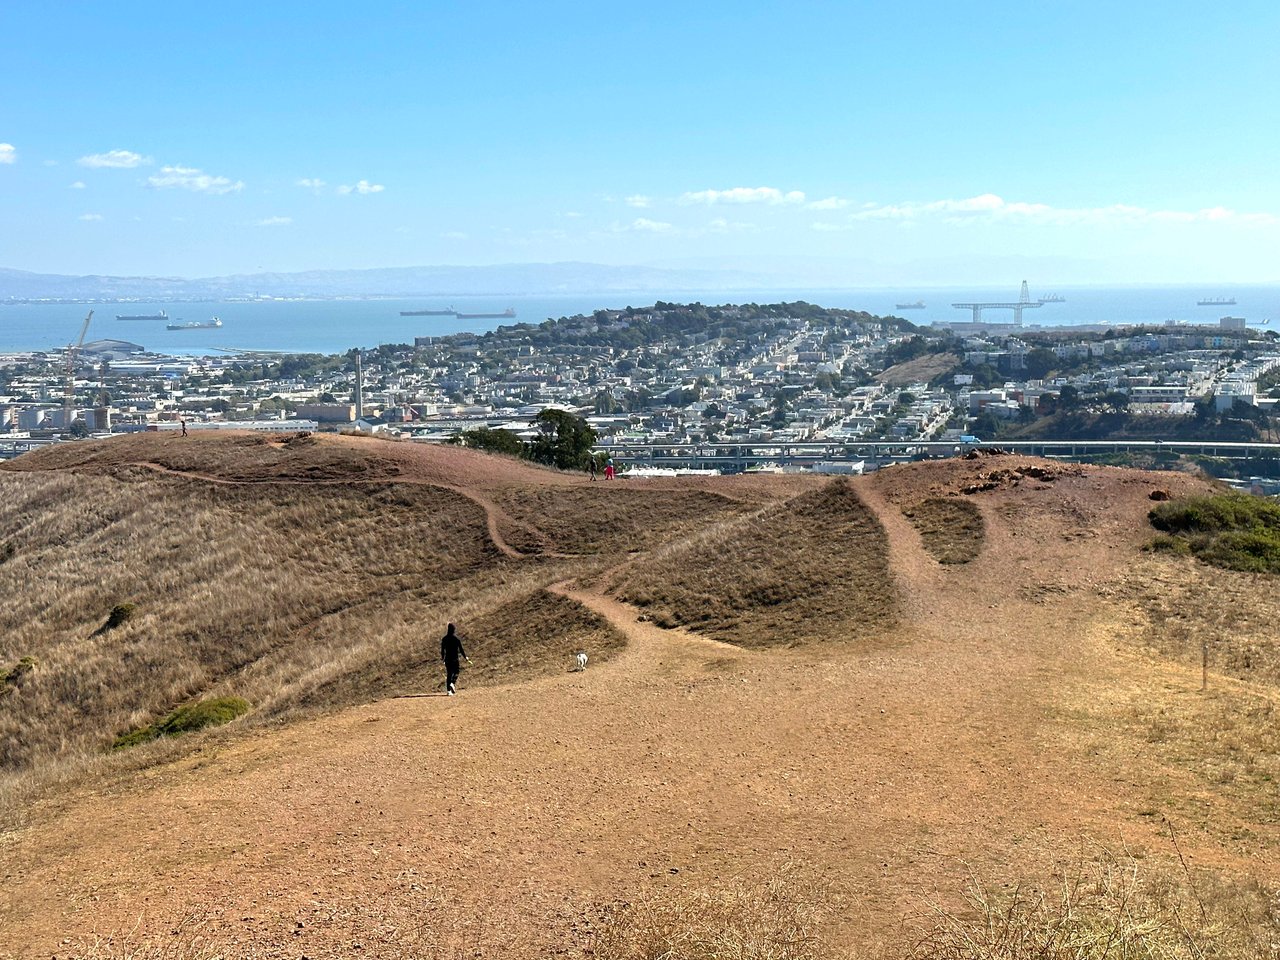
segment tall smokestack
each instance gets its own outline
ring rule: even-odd
[[[363,415],[363,381],[361,353],[357,350],[356,363],[356,395],[355,399],[356,411],[356,419],[362,419]]]

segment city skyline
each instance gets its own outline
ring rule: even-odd
[[[1097,2],[1034,10],[1011,4],[796,5],[783,12],[764,4],[651,5],[629,12],[561,2],[509,10],[493,4],[374,6],[356,18],[337,4],[225,7],[221,20],[156,4],[74,5],[59,19],[26,8],[0,12],[0,51],[23,92],[0,110],[0,267],[51,273],[214,275],[263,271],[568,261],[712,268],[759,262],[859,262],[870,272],[916,262],[945,262],[980,273],[1031,258],[1048,267],[1050,283],[1280,280],[1272,252],[1280,245],[1280,188],[1269,175],[1280,158],[1280,136],[1267,109],[1280,91],[1266,48],[1280,26],[1275,7],[1249,1],[1224,12],[1187,3],[1167,4],[1159,19]]]

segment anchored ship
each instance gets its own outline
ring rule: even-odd
[[[223,324],[219,317],[213,317],[209,321],[203,322],[193,321],[181,323],[175,323],[167,325],[167,329],[172,331],[183,330],[212,329],[221,328]]]
[[[152,315],[117,315],[115,320],[122,321],[161,321],[168,320],[167,313],[162,309],[158,314]]]
[[[1225,298],[1206,298],[1197,301],[1197,306],[1232,306],[1236,305],[1236,301],[1233,297]]]
[[[500,313],[454,313],[458,319],[495,319],[514,318],[516,315],[514,308],[510,308]]]
[[[435,310],[429,309],[406,311],[400,311],[400,316],[458,316],[457,311],[452,307],[447,309]]]
[[[895,304],[895,308],[900,310],[911,309],[925,309],[926,305],[923,300],[919,300],[912,303],[899,303]]]

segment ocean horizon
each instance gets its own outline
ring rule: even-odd
[[[973,287],[921,288],[793,289],[731,291],[613,292],[532,296],[477,295],[378,299],[0,304],[0,353],[37,352],[62,348],[77,336],[87,310],[95,311],[86,340],[116,339],[134,342],[153,352],[176,355],[203,355],[245,351],[331,354],[388,343],[412,343],[415,337],[489,331],[502,325],[539,322],[606,309],[649,306],[658,300],[712,304],[808,301],[826,307],[860,310],[879,315],[898,315],[918,324],[971,319],[971,311],[951,307],[954,302],[1015,302],[1018,288]],[[1280,285],[1223,285],[1211,289],[1204,286],[1068,286],[1032,290],[1032,299],[1057,294],[1065,300],[1026,310],[1023,324],[1029,329],[1101,324],[1215,323],[1223,316],[1244,317],[1250,326],[1280,325]],[[166,330],[165,320],[117,321],[117,314],[146,315],[164,311],[170,322],[204,322],[218,316],[224,325],[215,329]],[[499,313],[512,307],[516,318],[463,319],[453,316],[401,316],[400,311],[455,308],[465,313]],[[1012,320],[1012,310],[987,310],[983,319],[995,322]],[[1234,305],[1197,306],[1198,299],[1235,299]],[[923,309],[899,309],[897,305],[924,301]]]

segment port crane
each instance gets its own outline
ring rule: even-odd
[[[74,389],[75,365],[86,336],[94,311],[90,310],[84,320],[77,340],[73,343],[68,345],[66,353],[66,375],[63,408],[63,420],[62,427],[64,431],[69,432],[71,428],[74,409]]]
[[[1015,302],[970,302],[952,303],[953,308],[971,309],[974,323],[982,321],[982,310],[987,309],[1011,309],[1014,314],[1013,323],[1020,326],[1023,322],[1022,314],[1025,309],[1032,309],[1042,307],[1045,303],[1064,302],[1064,298],[1055,294],[1043,299],[1032,300],[1029,293],[1028,283],[1024,280],[1021,285],[1020,298]]]

